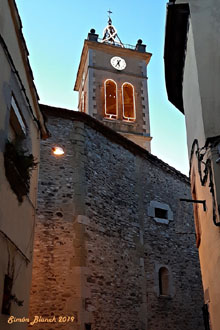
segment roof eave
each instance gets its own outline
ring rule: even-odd
[[[188,3],[175,4],[173,3],[168,3],[167,8],[166,26],[165,33],[164,59],[165,69],[165,79],[167,92],[169,101],[179,110],[184,114],[183,97],[183,80],[187,40],[189,21],[189,16],[190,12]]]

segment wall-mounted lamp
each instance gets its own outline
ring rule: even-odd
[[[56,146],[52,148],[52,153],[56,156],[61,156],[65,153],[63,148],[61,147]]]

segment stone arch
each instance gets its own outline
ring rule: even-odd
[[[168,268],[167,268],[163,266],[159,268],[158,276],[159,278],[159,295],[164,296],[169,296],[170,294],[170,277]]]
[[[110,79],[106,79],[104,83],[104,88],[105,106],[105,117],[111,119],[117,119],[118,115],[118,109],[117,90],[117,84],[114,80]]]
[[[136,117],[135,101],[134,86],[131,84],[127,82],[124,82],[122,86],[122,96],[123,114],[123,119],[129,121],[135,121]]]

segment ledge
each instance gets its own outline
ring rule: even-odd
[[[153,218],[155,222],[162,224],[169,224],[169,220],[167,219],[157,218],[155,217]]]

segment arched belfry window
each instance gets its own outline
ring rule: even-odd
[[[104,84],[105,100],[105,117],[109,118],[110,119],[116,119],[118,114],[117,95],[117,85],[114,80],[109,79],[107,80],[106,80]]]
[[[169,272],[167,268],[165,267],[161,267],[159,270],[159,294],[165,296],[169,296],[170,292],[169,287]]]
[[[123,112],[123,119],[129,121],[135,121],[136,117],[135,100],[134,90],[134,86],[131,84],[127,82],[124,82],[122,86],[122,94]]]

